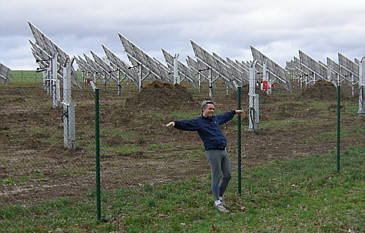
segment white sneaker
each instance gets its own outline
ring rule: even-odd
[[[227,207],[227,204],[223,201],[222,197],[219,197],[219,201],[223,204],[224,207]]]
[[[218,200],[214,202],[214,208],[215,208],[219,211],[225,213],[229,213],[229,211],[224,207],[223,203],[219,200]]]

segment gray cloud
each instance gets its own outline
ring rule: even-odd
[[[91,50],[103,57],[102,43],[114,52],[124,58],[122,45],[117,34],[118,32],[125,36],[150,55],[164,62],[161,50],[163,48],[171,53],[180,53],[180,60],[184,60],[187,55],[194,56],[189,40],[193,40],[207,50],[225,57],[242,60],[252,60],[249,48],[251,44],[282,66],[294,56],[298,56],[299,49],[318,60],[325,61],[327,55],[337,61],[337,53],[340,52],[351,59],[365,57],[364,25],[365,6],[361,1],[349,0],[345,2],[336,0],[278,1],[205,0],[199,1],[169,1],[165,0],[153,1],[132,0],[118,1],[114,0],[108,1],[84,0],[78,1],[12,0],[0,0],[0,62],[14,69],[36,69],[36,64],[32,56],[28,40],[34,40],[27,24],[28,19],[66,52],[71,55],[81,55]]]

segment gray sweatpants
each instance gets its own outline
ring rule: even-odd
[[[231,178],[231,174],[229,160],[228,155],[226,150],[208,150],[210,151],[205,151],[205,155],[206,157],[209,162],[211,169],[211,187],[213,195],[214,201],[218,200],[220,198],[218,197],[222,197]],[[223,174],[222,179],[221,177],[221,173]]]

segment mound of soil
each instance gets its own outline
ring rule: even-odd
[[[151,83],[145,86],[140,93],[137,94],[133,97],[126,99],[126,108],[153,109],[177,109],[186,108],[190,106],[194,108],[198,107],[199,105],[194,99],[191,93],[188,92],[187,89],[177,84],[173,85],[169,83],[161,82],[156,80]]]
[[[318,100],[322,100],[331,101],[336,100],[337,96],[337,92],[336,88],[332,83],[324,81],[320,81],[316,82],[316,84],[306,89],[301,93],[301,97],[303,97],[307,99]],[[342,89],[341,91],[341,99],[344,95]]]

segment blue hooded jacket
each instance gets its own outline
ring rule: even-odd
[[[175,125],[174,127],[181,130],[190,131],[197,131],[200,137],[203,142],[205,150],[209,150],[224,147],[226,147],[226,140],[221,131],[219,126],[227,122],[233,118],[235,114],[235,110],[231,110],[233,111],[228,112],[218,115],[213,115],[212,117],[208,118],[201,116],[197,118],[189,120],[178,120],[174,121]]]

